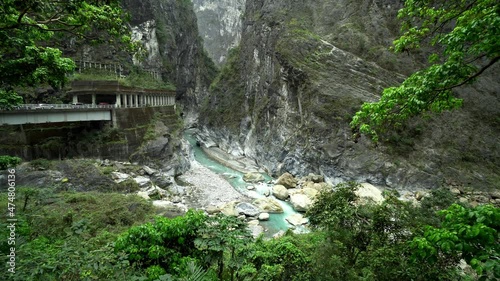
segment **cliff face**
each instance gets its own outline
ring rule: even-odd
[[[395,134],[388,143],[376,146],[363,137],[357,142],[353,141],[349,121],[363,101],[376,101],[383,88],[398,84],[405,76],[423,65],[423,58],[417,55],[395,55],[386,50],[399,30],[395,17],[402,1],[390,0],[362,1],[358,0],[288,1],[256,0],[246,2],[240,47],[231,53],[226,64],[222,69],[201,109],[200,122],[205,130],[202,137],[208,142],[213,141],[232,154],[250,156],[274,175],[287,171],[299,176],[311,172],[323,174],[333,181],[352,180],[364,181],[396,188],[431,188],[447,184],[479,187],[500,187],[500,155],[499,84],[493,80],[498,69],[491,69],[474,86],[459,90],[458,94],[464,97],[464,106],[461,110],[432,117],[428,120],[413,120],[409,130]]]
[[[147,67],[160,67],[164,81],[171,81],[177,88],[177,98],[186,105],[196,105],[199,97],[202,96],[216,73],[215,67],[204,51],[198,32],[197,21],[191,1],[165,0],[150,0],[146,1],[132,0],[124,0],[123,4],[125,9],[129,11],[132,17],[131,24],[137,39],[141,38],[144,45],[149,52],[147,57],[141,64]]]
[[[205,49],[216,64],[221,65],[226,61],[228,50],[238,45],[241,38],[241,30],[242,16],[244,12],[245,4],[245,0],[193,0],[195,12],[198,20],[198,27],[200,35],[203,39]]]

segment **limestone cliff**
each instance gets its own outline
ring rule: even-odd
[[[220,65],[226,61],[228,50],[238,45],[241,38],[241,30],[242,16],[244,12],[245,0],[194,0],[193,2],[198,21],[198,27],[200,32],[200,36],[203,38],[204,46],[208,53],[215,63]]]
[[[137,38],[141,38],[149,53],[147,59],[141,63],[147,66],[160,66],[164,80],[173,82],[177,89],[177,98],[186,104],[192,105],[197,103],[198,96],[202,95],[216,73],[213,63],[204,51],[198,32],[197,21],[192,2],[187,0],[180,1],[176,0],[150,0],[146,1],[132,0],[123,1],[124,8],[130,12],[132,17],[131,24]]]
[[[274,175],[287,171],[299,176],[311,172],[323,174],[333,181],[356,180],[397,188],[432,188],[447,184],[491,188],[500,188],[500,152],[499,85],[492,74],[499,69],[490,69],[475,86],[462,89],[457,93],[465,98],[464,106],[461,110],[432,117],[428,120],[413,120],[410,129],[393,135],[389,142],[376,146],[363,137],[357,143],[353,139],[349,124],[351,117],[363,102],[376,100],[384,87],[398,84],[407,75],[422,65],[424,60],[418,55],[394,55],[387,50],[399,29],[395,16],[402,1],[390,0],[363,1],[359,0],[286,1],[268,0],[255,0],[246,2],[240,47],[232,51],[220,75],[211,86],[210,94],[203,104],[200,122],[205,130],[203,139],[214,141],[223,149],[233,154],[250,156]]]

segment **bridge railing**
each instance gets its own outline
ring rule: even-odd
[[[119,107],[114,104],[84,104],[78,103],[76,104],[23,104],[13,107],[8,111],[15,110],[47,110],[70,109],[101,109],[124,108],[131,108],[150,107],[154,106],[150,104],[139,104],[138,106],[134,104],[122,105]],[[167,106],[165,105],[155,105],[158,106]],[[1,112],[5,110],[0,109]]]
[[[75,104],[24,104],[16,106],[15,109],[24,110],[29,110],[50,109],[65,109],[86,108],[115,108],[115,104],[84,104],[79,103]]]

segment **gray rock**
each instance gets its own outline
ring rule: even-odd
[[[293,225],[293,226],[297,226],[306,224],[310,221],[308,219],[303,217],[303,215],[299,214],[294,214],[287,217],[286,216],[286,221]]]
[[[489,190],[489,194],[491,198],[496,199],[500,199],[500,190],[498,189],[490,191]]]
[[[261,221],[265,221],[269,220],[270,216],[269,213],[260,213],[258,219]]]
[[[111,175],[113,179],[114,179],[116,183],[119,183],[124,181],[132,177],[128,174],[123,173],[119,172],[112,172]]]
[[[384,197],[382,195],[382,191],[378,188],[371,184],[367,183],[362,183],[360,187],[356,190],[355,194],[361,198],[367,198],[374,201],[376,203],[381,203],[384,201]],[[418,197],[417,200],[419,200]]]
[[[144,187],[149,186],[151,182],[151,180],[147,177],[141,176],[137,176],[139,177],[135,177],[134,180],[141,188]]]
[[[254,201],[253,200],[253,204],[259,208],[262,212],[273,213],[283,213],[283,210],[280,204],[275,200],[271,198],[265,197],[267,198],[260,198]]]
[[[297,193],[298,194],[294,194],[290,195],[290,202],[295,210],[299,212],[305,212],[311,207],[313,202],[312,201],[309,197],[303,194]]]
[[[167,191],[171,194],[173,195],[182,196],[186,195],[186,188],[182,186],[176,185],[171,185],[167,187]]]
[[[238,203],[237,201],[232,201],[225,204],[221,207],[221,213],[228,216],[235,216],[235,217],[239,215],[239,213],[235,208]]]
[[[259,182],[263,182],[265,179],[263,175],[257,172],[249,172],[251,173],[247,173],[243,176],[243,180],[246,182],[255,183]]]
[[[220,210],[218,207],[212,205],[208,205],[210,206],[206,207],[206,209],[205,209],[208,214],[215,214],[221,211]]]
[[[153,175],[158,171],[147,166],[143,166],[143,169],[146,174],[151,176],[152,175]]]
[[[281,230],[279,231],[273,235],[273,238],[279,238],[284,236],[285,235],[285,231],[283,230]]]
[[[295,188],[297,185],[297,179],[296,179],[289,173],[283,173],[278,179],[276,183],[277,185],[281,185],[289,189],[290,188]]]
[[[277,198],[281,200],[285,200],[288,199],[289,195],[289,193],[286,187],[282,185],[274,185],[272,191],[273,189],[273,195]]]
[[[147,200],[151,199],[150,198],[148,192],[144,191],[139,191],[137,194],[137,196],[141,197]]]
[[[243,202],[242,203],[238,203],[235,207],[235,210],[237,214],[244,214],[244,215],[253,217],[257,216],[261,212],[259,208],[249,203]]]
[[[166,188],[165,189],[174,183],[175,183],[175,179],[170,175],[166,173],[154,173],[152,179],[156,185],[157,185],[162,188]]]
[[[264,228],[260,225],[249,225],[248,227],[253,237],[256,238],[260,236],[264,231]]]

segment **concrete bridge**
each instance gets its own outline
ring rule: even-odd
[[[156,106],[166,106],[175,105],[175,91],[170,90],[152,89],[145,89],[120,85],[118,81],[74,81],[72,84],[72,90],[67,93],[73,96],[73,104],[80,103],[93,104],[91,105],[106,104],[113,105],[116,107],[133,107]]]
[[[113,121],[113,126],[115,125],[115,121],[116,110],[122,108],[161,107],[172,107],[175,113],[175,91],[163,90],[146,89],[122,86],[116,81],[76,81],[72,83],[72,90],[67,93],[73,97],[73,104],[27,104],[16,107],[14,110],[4,111],[0,111],[0,125],[11,125],[34,124],[64,122],[109,121]]]
[[[83,108],[79,109],[71,108],[54,108],[52,109],[23,109],[7,111],[0,111],[0,125],[11,125],[34,124],[48,123],[65,122],[101,121],[112,121],[112,108]],[[52,106],[51,104],[46,106]]]

